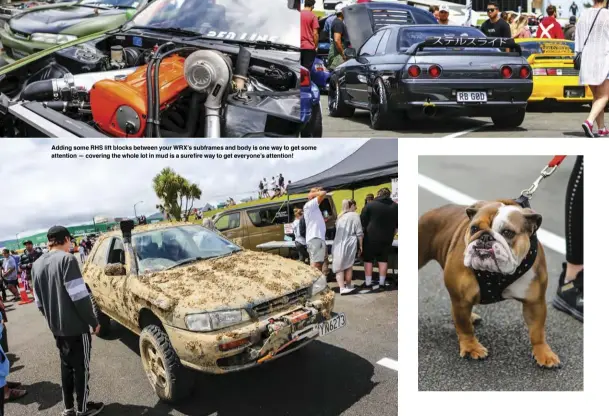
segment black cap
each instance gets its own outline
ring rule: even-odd
[[[33,246],[33,242],[30,240],[26,240],[23,244],[24,246],[28,244],[32,244]]]
[[[576,16],[570,16],[569,21],[570,24],[576,24],[577,20]]]
[[[73,238],[68,229],[62,226],[53,226],[48,230],[47,237],[48,241],[54,241],[58,243],[62,243],[67,236],[71,241]]]

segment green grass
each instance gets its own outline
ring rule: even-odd
[[[283,196],[272,200],[270,198],[258,199],[244,203],[238,204],[234,206],[205,212],[203,217],[210,217],[225,210],[259,205],[270,202],[283,201],[287,201],[287,196]],[[381,185],[362,188],[355,190],[354,194],[354,198],[357,204],[357,212],[359,213],[363,207],[365,196],[370,193],[376,196],[378,190],[384,187],[391,189],[391,183],[387,183]],[[352,198],[352,190],[337,190],[332,192],[331,196],[338,212],[341,210],[343,200]],[[308,194],[296,194],[290,196],[290,200],[306,197]],[[193,214],[189,219],[192,222],[199,223],[203,220],[196,220]]]

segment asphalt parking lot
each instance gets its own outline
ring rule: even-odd
[[[419,317],[419,390],[450,391],[472,390],[517,391],[583,391],[583,324],[561,312],[554,309],[550,304],[557,287],[557,281],[564,258],[564,248],[554,240],[551,245],[556,249],[545,247],[549,276],[549,286],[547,291],[548,313],[546,329],[548,343],[561,359],[564,368],[557,370],[538,369],[531,355],[531,349],[519,302],[510,300],[490,305],[479,306],[473,309],[482,317],[482,323],[476,327],[476,336],[489,351],[489,357],[483,361],[466,360],[459,357],[458,343],[451,316],[450,301],[444,285],[440,266],[436,262],[430,263],[419,271],[418,301]],[[426,157],[419,157],[419,182],[429,178],[475,199],[515,198],[536,178],[539,172],[550,160],[548,156],[490,157]],[[576,157],[568,157],[556,172],[542,184],[531,202],[532,208],[543,216],[542,229],[556,235],[559,242],[564,236],[564,205],[567,182]],[[432,187],[425,189],[419,185],[418,215],[450,202],[446,193]],[[540,242],[545,243],[540,233]]]
[[[105,415],[116,416],[150,415],[154,416],[179,415],[304,415],[341,415],[360,416],[377,414],[397,415],[398,393],[398,374],[397,370],[398,348],[397,313],[398,303],[397,290],[338,297],[335,310],[347,314],[347,326],[312,343],[303,349],[257,369],[219,376],[198,375],[194,394],[189,400],[174,407],[159,402],[148,381],[141,364],[137,336],[115,324],[111,340],[93,339],[91,370],[91,400],[106,402]],[[14,361],[8,381],[21,381],[29,393],[22,400],[6,404],[6,414],[13,416],[38,415],[58,415],[63,411],[58,350],[43,318],[33,304],[22,306],[8,303],[9,358]]]
[[[530,108],[523,123],[520,128],[507,130],[494,127],[490,118],[459,118],[419,120],[404,123],[404,129],[380,131],[371,129],[368,111],[357,110],[352,118],[334,118],[329,116],[326,95],[322,95],[323,129],[323,137],[454,137],[497,137],[554,137],[558,138],[569,137],[585,137],[581,128],[581,124],[589,111],[589,106],[535,106]]]

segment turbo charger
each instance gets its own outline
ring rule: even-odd
[[[229,57],[219,52],[212,50],[198,50],[189,55],[184,64],[184,76],[189,86],[197,93],[206,93],[207,97],[204,104],[205,110],[205,136],[211,138],[221,138],[221,113],[224,96],[232,78],[232,63]]]

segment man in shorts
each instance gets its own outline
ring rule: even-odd
[[[326,226],[324,217],[320,209],[320,205],[326,196],[326,192],[320,188],[312,188],[308,196],[308,201],[303,208],[306,227],[306,243],[310,261],[310,265],[321,271],[324,275],[327,274],[327,267],[328,261],[327,248],[325,240],[326,234]]]
[[[2,277],[6,286],[13,295],[14,296],[13,301],[16,301],[20,299],[18,288],[17,290],[18,278],[17,269],[15,261],[10,254],[9,250],[5,248],[2,252],[3,257],[2,272]]]
[[[375,199],[367,203],[362,210],[360,218],[364,230],[363,249],[363,255],[365,271],[365,288],[370,289],[378,289],[372,283],[373,268],[375,260],[378,262],[379,274],[379,288],[382,289],[386,287],[386,275],[388,267],[388,258],[392,251],[392,245],[398,226],[398,206],[391,198],[391,191],[385,187],[379,190]]]

